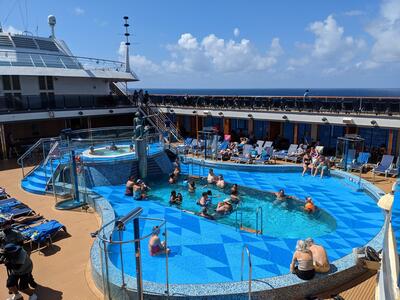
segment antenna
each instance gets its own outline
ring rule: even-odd
[[[51,35],[50,37],[54,39],[55,37],[55,32],[56,18],[54,15],[49,15],[48,18],[48,23],[51,29]]]
[[[125,72],[129,73],[131,72],[130,68],[129,53],[129,48],[130,44],[129,39],[130,34],[128,29],[130,25],[129,25],[128,21],[129,17],[128,16],[124,16],[123,18],[125,22],[124,24],[125,30],[125,34],[124,34],[126,38],[125,46],[126,46],[125,60],[126,66]]]

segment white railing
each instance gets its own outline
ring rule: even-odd
[[[34,52],[24,52],[9,50],[0,50],[0,67],[4,66],[21,67],[59,68],[68,69],[102,70],[105,71],[116,71],[125,72],[125,64],[122,62],[110,60],[94,58],[74,56],[70,56],[62,54],[46,54]]]

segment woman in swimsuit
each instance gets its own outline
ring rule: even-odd
[[[131,175],[126,183],[126,187],[125,194],[127,196],[133,196],[133,187],[135,184],[135,178],[132,176]]]
[[[169,253],[170,251],[170,249],[166,247],[165,241],[161,241],[159,237],[160,230],[159,226],[155,226],[154,228],[153,226],[153,232],[148,245],[149,251],[151,256],[156,256],[162,254]]]
[[[303,155],[303,171],[302,176],[304,176],[304,175],[307,171],[311,163],[311,159],[308,153],[305,153],[304,157]]]

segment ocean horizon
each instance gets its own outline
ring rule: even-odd
[[[400,88],[270,88],[263,89],[257,88],[247,89],[229,89],[223,88],[219,89],[195,88],[186,89],[182,88],[150,88],[142,90],[146,90],[151,94],[180,95],[212,95],[247,96],[303,96],[306,89],[310,91],[310,96],[336,96],[383,97],[400,97]]]

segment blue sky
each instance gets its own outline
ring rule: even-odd
[[[123,37],[122,15],[130,16],[132,37],[131,66],[142,80],[133,86],[151,88],[213,88],[344,87],[400,87],[400,0],[325,0],[290,1],[240,0],[205,0],[199,1],[177,0],[126,0],[110,1],[88,0],[84,1],[64,0],[0,0],[0,20],[6,29],[25,30],[42,35],[48,35],[47,16],[53,13],[57,18],[56,36],[66,41],[75,55],[115,59],[123,59],[123,48],[119,48]]]

